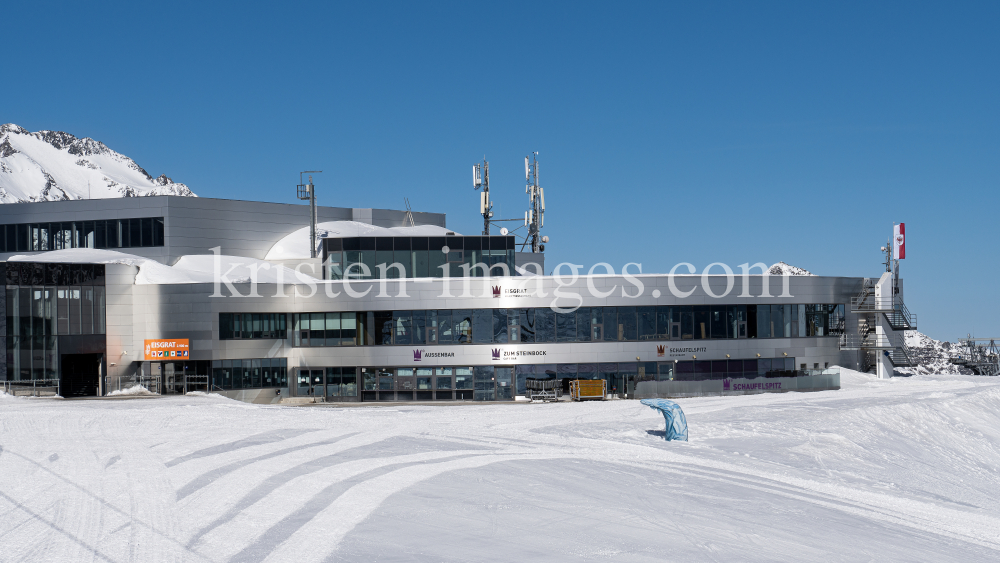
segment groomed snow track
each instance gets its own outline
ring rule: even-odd
[[[431,407],[393,405],[369,408],[295,408],[244,404],[212,396],[164,398],[154,401],[65,401],[0,397],[0,552],[2,561],[209,561],[232,562],[604,560],[619,561],[995,561],[1000,555],[1000,434],[1000,385],[993,379],[958,376],[920,376],[879,381],[845,371],[842,391],[758,395],[679,400],[689,420],[690,443],[664,442],[662,417],[636,401]]]

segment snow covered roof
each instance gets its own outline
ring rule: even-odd
[[[429,236],[444,236],[449,233],[460,234],[446,228],[434,225],[419,225],[411,227],[382,227],[355,221],[330,221],[317,224],[317,238],[336,238],[382,236],[386,237]],[[310,257],[309,247],[310,243],[309,227],[302,227],[275,243],[264,258],[268,260],[306,259]]]
[[[135,281],[136,285],[211,283],[217,282],[216,270],[232,283],[250,283],[252,268],[256,270],[258,283],[277,283],[280,275],[284,284],[295,284],[299,274],[289,268],[246,257],[206,255],[184,255],[174,266],[168,266],[148,258],[110,250],[76,248],[52,251],[31,255],[17,255],[10,257],[8,261],[17,262],[84,263],[133,265],[140,269]]]

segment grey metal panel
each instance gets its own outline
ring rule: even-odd
[[[263,259],[273,245],[288,234],[309,224],[309,206],[305,205],[173,196],[149,196],[151,197],[7,204],[0,206],[0,224],[17,223],[36,223],[161,216],[165,218],[165,243],[163,248],[131,248],[118,250],[171,264],[186,254],[207,254],[217,245],[224,254]],[[402,226],[406,211],[340,208],[319,206],[316,211],[320,221],[339,220],[360,220],[381,226]],[[412,214],[417,224],[445,225],[444,214],[416,212]],[[0,261],[14,254],[32,253],[0,253]]]

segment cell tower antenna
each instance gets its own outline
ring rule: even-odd
[[[415,226],[411,208],[408,198],[404,198],[405,205],[406,209],[406,214],[404,219],[404,223],[407,223],[411,227]]]
[[[310,200],[310,258],[317,258],[316,224],[317,222],[317,213],[315,191],[315,187],[313,184],[311,174],[322,173],[322,171],[304,171],[300,173],[300,183],[297,187],[297,196],[299,200]],[[307,184],[302,181],[302,174],[310,174]]]
[[[490,199],[489,188],[489,166],[484,155],[482,163],[473,164],[473,185],[475,190],[482,188],[480,195],[480,212],[483,217],[484,224],[483,235],[489,236],[491,224],[500,227],[502,222],[514,222],[523,224],[510,229],[504,227],[500,229],[500,235],[505,236],[511,236],[524,239],[520,244],[522,249],[530,243],[534,252],[543,252],[545,248],[543,243],[548,243],[548,237],[539,237],[539,229],[544,225],[544,194],[538,183],[538,163],[536,158],[531,162],[525,157],[525,174],[528,185],[525,192],[530,193],[531,210],[525,212],[524,217],[502,219],[494,217],[494,202]],[[523,228],[529,228],[529,234],[516,233]],[[533,154],[537,157],[537,152]]]
[[[528,193],[530,206],[525,218],[525,224],[528,228],[528,234],[522,248],[530,242],[533,253],[544,252],[544,243],[548,242],[548,237],[541,236],[540,232],[544,225],[545,202],[544,197],[544,190],[540,185],[539,172],[540,168],[537,158],[538,152],[533,152],[530,157],[525,157],[526,192]]]
[[[480,214],[483,215],[484,224],[483,235],[490,236],[490,225],[493,214],[492,208],[494,203],[490,200],[489,187],[489,164],[484,155],[482,163],[473,164],[473,182],[475,191],[481,188],[480,197]]]

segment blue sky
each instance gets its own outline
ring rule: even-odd
[[[823,275],[879,276],[880,247],[896,222],[907,222],[908,256],[902,266],[909,308],[920,315],[921,330],[940,340],[999,332],[997,190],[1000,179],[1000,3],[582,3],[159,3],[30,3],[4,6],[4,85],[0,90],[0,121],[92,137],[133,158],[154,176],[165,173],[205,197],[293,202],[299,170],[323,169],[317,180],[321,205],[400,208],[407,196],[416,210],[446,212],[449,226],[470,235],[482,228],[469,168],[485,154],[491,165],[491,191],[504,216],[524,214],[523,156],[538,150],[547,205],[548,263],[642,262],[644,272],[666,272],[677,262],[738,264],[782,260]]]

